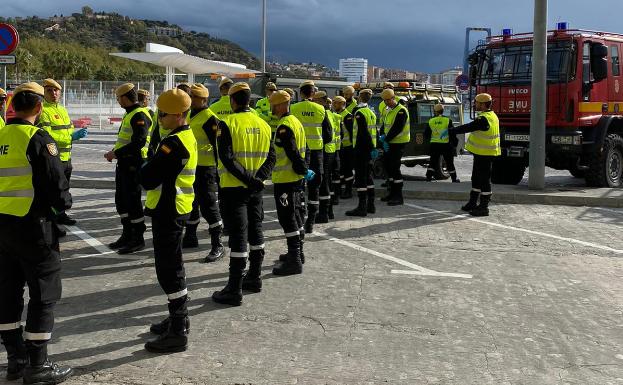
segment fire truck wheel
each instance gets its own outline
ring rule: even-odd
[[[623,138],[616,134],[609,134],[604,141],[602,153],[594,153],[589,162],[589,169],[586,173],[586,181],[588,186],[597,187],[619,187],[623,186]]]
[[[499,184],[516,185],[522,181],[526,168],[525,163],[523,159],[509,158],[504,156],[500,156],[494,161],[492,171],[492,182],[495,184]]]

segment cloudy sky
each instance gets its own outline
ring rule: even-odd
[[[340,57],[364,57],[369,59],[369,64],[418,71],[434,72],[462,64],[466,27],[491,27],[496,35],[503,28],[511,28],[516,32],[532,31],[533,0],[450,0],[440,1],[418,0],[268,0],[268,57],[281,61],[314,61],[336,68]],[[113,11],[136,18],[168,21],[192,30],[207,32],[214,36],[231,40],[259,56],[261,47],[261,0],[86,0],[82,3],[74,0],[16,0],[2,3],[2,16],[24,16],[37,15],[42,17],[79,12],[82,5],[89,5],[96,11]],[[548,26],[553,27],[557,21],[568,21],[572,27],[623,33],[621,18],[621,0],[588,1],[584,0],[549,0]]]

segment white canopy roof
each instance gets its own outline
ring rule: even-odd
[[[260,73],[258,71],[247,69],[245,65],[235,63],[216,61],[206,59],[186,54],[182,52],[144,52],[140,53],[110,53],[110,55],[148,63],[164,67],[173,67],[189,74],[200,74],[215,73],[227,75],[246,73]]]

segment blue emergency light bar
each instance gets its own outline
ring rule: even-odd
[[[502,30],[502,35],[505,36],[509,36],[513,34],[513,30],[509,28],[506,28]]]
[[[568,28],[568,22],[558,22],[557,25],[557,30],[567,30]]]

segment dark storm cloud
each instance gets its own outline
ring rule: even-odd
[[[313,61],[336,67],[340,57],[367,57],[370,64],[421,71],[439,71],[462,63],[465,26],[491,27],[496,34],[504,27],[512,28],[517,32],[532,31],[533,0],[448,0],[441,2],[417,0],[395,0],[389,1],[367,0],[268,0],[268,56],[283,61]],[[97,11],[116,12],[133,17],[168,21],[190,30],[206,32],[214,36],[234,41],[246,49],[258,55],[260,50],[260,24],[261,0],[181,0],[177,1],[163,0],[89,0],[82,3],[71,0],[40,0],[35,2],[16,0],[2,6],[2,16],[21,16],[36,15],[46,17],[55,14],[79,12],[82,5],[87,4]],[[623,32],[618,19],[620,0],[605,0],[590,3],[583,0],[550,0],[549,23],[550,28],[558,21],[569,21],[573,27]]]

